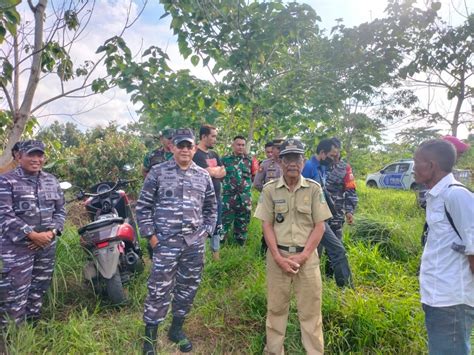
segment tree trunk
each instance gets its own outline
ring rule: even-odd
[[[39,0],[37,4],[34,8],[35,27],[33,56],[30,71],[28,83],[24,94],[21,106],[12,113],[13,119],[13,125],[10,130],[6,132],[6,139],[7,143],[0,157],[0,166],[3,166],[7,164],[11,161],[11,150],[14,144],[19,141],[30,116],[30,114],[34,97],[38,84],[41,70],[41,58],[43,42],[45,10],[47,5],[47,0]],[[20,90],[15,90],[14,96],[19,94]],[[17,96],[14,101],[19,102],[20,100]]]
[[[258,113],[258,106],[253,106],[251,113],[251,115],[249,125],[249,129],[248,133],[246,146],[247,152],[250,152],[250,149],[253,139],[255,127],[255,123]]]
[[[451,124],[451,131],[452,135],[456,137],[457,135],[457,131],[460,124],[459,123],[459,116],[460,112],[464,99],[464,94],[462,91],[462,95],[457,96],[457,101]]]

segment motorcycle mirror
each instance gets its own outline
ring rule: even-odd
[[[80,190],[76,195],[77,200],[80,200],[84,199],[85,195],[84,191],[82,190]]]
[[[63,190],[67,190],[71,188],[72,186],[73,185],[69,182],[65,181],[61,182],[60,181],[60,185],[59,183],[61,189]]]

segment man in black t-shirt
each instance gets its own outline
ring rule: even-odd
[[[211,176],[214,187],[218,209],[217,223],[215,231],[211,238],[211,248],[214,260],[219,260],[220,241],[223,228],[221,216],[222,212],[221,189],[221,181],[226,174],[226,171],[218,155],[215,151],[211,150],[215,145],[217,138],[217,129],[213,126],[206,124],[201,126],[199,135],[200,139],[193,161],[199,166],[207,170]]]

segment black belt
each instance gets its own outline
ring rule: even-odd
[[[304,247],[297,246],[293,246],[289,247],[287,246],[277,245],[277,248],[291,253],[300,253],[304,251]]]

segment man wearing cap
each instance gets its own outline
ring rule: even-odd
[[[45,160],[44,150],[45,146],[41,141],[29,140],[21,143],[18,157],[19,165],[16,169],[0,176],[0,227],[2,231],[2,237],[0,241],[0,256],[3,263],[0,280],[0,326],[5,326],[7,321],[11,320],[18,324],[25,320],[35,323],[39,319],[43,297],[50,285],[54,267],[56,243],[56,237],[60,236],[64,225],[65,216],[64,197],[57,180],[54,176],[41,170]]]
[[[245,145],[246,141],[244,137],[240,135],[233,138],[232,147],[233,153],[223,157],[222,160],[226,170],[226,175],[223,182],[223,207],[222,218],[225,236],[233,228],[235,241],[240,245],[244,245],[248,235],[248,225],[250,222],[251,212],[252,160],[250,156],[246,154]]]
[[[201,280],[205,240],[214,232],[217,216],[217,207],[214,189],[209,173],[192,161],[195,150],[194,135],[190,129],[177,129],[173,138],[173,159],[164,163],[153,166],[146,178],[136,208],[137,220],[141,236],[147,238],[153,250],[153,264],[148,283],[148,293],[145,303],[144,315],[145,331],[144,354],[155,354],[158,325],[165,319],[170,303],[172,303],[173,321],[168,333],[169,339],[179,345],[180,352],[190,352],[193,346],[182,330],[185,318],[189,312]]]
[[[14,169],[18,166],[19,151],[21,143],[22,142],[16,142],[12,148],[11,151],[12,156],[12,160],[7,164],[1,167],[0,168],[0,174],[3,174]]]
[[[282,144],[280,154],[283,176],[266,184],[263,189],[254,216],[262,221],[262,225],[269,252],[266,258],[267,284],[267,309],[265,354],[284,354],[283,348],[292,288],[295,292],[303,345],[307,354],[324,354],[321,309],[321,277],[319,267],[319,259],[316,249],[324,232],[324,221],[332,217],[319,184],[302,176],[304,147],[300,141],[295,139],[288,139]]]
[[[174,129],[169,128],[163,130],[160,135],[160,139],[161,147],[150,152],[145,155],[142,171],[144,178],[150,170],[152,166],[168,161],[174,156],[171,150],[172,144],[172,138],[174,134]]]

